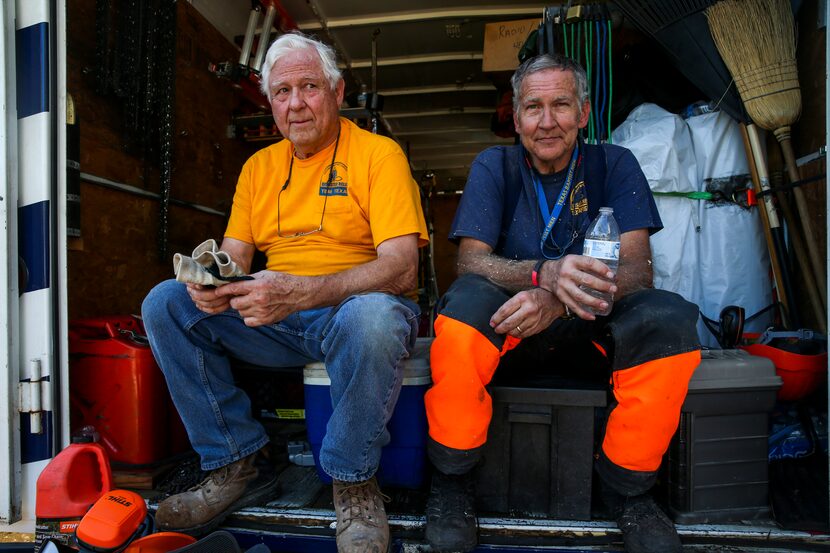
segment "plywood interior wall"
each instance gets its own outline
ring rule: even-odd
[[[443,294],[457,277],[456,268],[457,246],[448,240],[451,224],[460,199],[460,195],[451,194],[435,196],[430,203],[433,221],[433,241],[434,263],[437,282],[440,293]]]
[[[817,23],[820,18],[819,9],[824,10],[824,3],[814,0],[804,1],[797,20],[798,30],[797,54],[799,78],[802,100],[802,114],[799,122],[794,125],[792,131],[793,146],[796,157],[802,157],[817,151],[826,141],[825,127],[826,117],[825,93],[827,76],[825,62],[826,27],[819,28]],[[822,258],[825,258],[827,238],[826,178],[803,186],[802,189],[809,205],[810,218],[815,236],[805,238],[815,241]],[[827,165],[825,157],[802,166],[801,175],[803,179],[826,174]],[[806,322],[805,326],[816,328],[815,322],[808,316],[812,311],[806,303],[806,298],[800,297],[800,311]],[[770,138],[769,146],[771,150],[777,150],[778,146],[774,138]],[[799,290],[805,290],[803,284]],[[823,272],[827,274],[826,265]]]
[[[69,240],[69,319],[139,312],[142,299],[155,283],[172,276],[172,252],[189,252],[205,238],[221,239],[226,222],[223,217],[171,205],[169,215],[169,255],[161,260],[158,247],[160,202],[81,181],[81,238]],[[245,159],[260,147],[226,136],[233,112],[241,106],[238,92],[228,81],[219,79],[208,71],[208,63],[238,59],[238,51],[187,2],[178,2],[174,152],[171,197],[225,212],[229,211],[238,174]],[[95,93],[95,0],[74,0],[67,3],[67,34],[68,38],[67,87],[74,100],[81,136],[81,172],[159,193],[159,166],[129,151],[124,134],[124,116],[118,100]]]

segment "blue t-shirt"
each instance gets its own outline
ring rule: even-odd
[[[540,242],[547,220],[543,220],[533,178],[540,180],[551,211],[564,184],[567,170],[551,175],[539,175],[531,166],[523,146],[492,146],[479,154],[472,165],[449,236],[450,240],[457,241],[463,237],[473,238],[489,245],[497,256],[518,260],[543,258]],[[557,221],[544,245],[544,257],[555,258],[568,254],[582,254],[585,232],[602,207],[612,207],[621,233],[646,228],[651,235],[662,228],[662,223],[646,179],[636,159],[628,149],[612,145],[593,146],[580,142],[580,154],[572,185]]]

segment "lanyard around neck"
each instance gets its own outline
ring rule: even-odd
[[[549,210],[546,196],[541,182],[532,166],[529,162],[531,176],[537,193],[537,198],[542,216],[547,222],[540,241],[540,249],[544,250],[544,244],[550,235],[560,215],[566,199],[570,191],[578,162],[579,157],[578,153],[579,149],[577,144],[574,149],[570,162],[565,182],[555,204],[552,212]]]

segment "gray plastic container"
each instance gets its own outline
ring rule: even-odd
[[[690,383],[689,392],[682,408],[680,424],[666,455],[667,503],[675,521],[682,524],[715,523],[769,518],[768,479],[768,450],[769,414],[775,404],[776,394],[782,382],[769,359],[750,355],[743,350],[707,350],[702,353],[702,360]]]

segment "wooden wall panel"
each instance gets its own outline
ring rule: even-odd
[[[799,79],[802,99],[802,110],[801,119],[792,127],[792,141],[796,157],[802,157],[817,151],[826,141],[825,129],[826,113],[825,97],[826,87],[825,45],[826,39],[826,27],[818,29],[819,9],[823,9],[823,4],[815,0],[808,0],[803,3],[797,18],[798,34],[797,55]],[[822,259],[825,258],[827,234],[826,180],[822,179],[802,187],[809,208],[810,220],[815,236],[805,238],[816,243]],[[804,179],[826,173],[826,158],[822,158],[800,167],[801,175]],[[817,328],[812,318],[812,309],[806,303],[806,298],[802,297],[799,303],[804,326]],[[770,149],[779,150],[775,140],[771,138]],[[824,275],[828,274],[825,266]]]
[[[237,48],[229,43],[197,12],[187,2],[179,2],[177,83],[176,142],[176,184],[181,188],[181,199],[210,205],[223,210],[229,209],[231,197],[242,164],[253,152],[267,144],[263,143],[253,146],[238,139],[226,137],[232,113],[240,107],[239,91],[226,80],[219,79],[208,71],[208,64],[225,61],[237,61],[239,54]]]
[[[436,195],[431,200],[431,207],[433,223],[433,252],[436,277],[440,293],[445,293],[457,276],[456,269],[457,246],[448,240],[449,231],[460,199],[460,195]]]
[[[169,255],[161,260],[158,249],[160,202],[84,182],[81,191],[81,240],[70,240],[68,298],[70,319],[115,314],[138,313],[144,296],[158,282],[172,275],[172,253],[189,251],[206,238],[221,239],[227,221],[222,217],[172,205],[169,211]],[[177,27],[177,67],[172,197],[227,212],[230,208],[237,177],[243,163],[261,144],[255,146],[227,136],[227,128],[235,111],[240,109],[239,91],[229,82],[216,77],[208,71],[208,63],[238,59],[238,49],[221,36],[188,2],[178,2]],[[157,193],[160,189],[158,165],[131,150],[124,131],[124,116],[119,100],[97,94],[95,78],[95,0],[74,0],[67,3],[67,34],[68,40],[67,87],[74,100],[81,131],[80,171]]]
[[[805,156],[818,150],[826,141],[825,129],[826,113],[825,97],[827,72],[825,62],[826,27],[821,29],[817,27],[820,3],[815,0],[805,1],[798,18],[799,40],[797,49],[799,77],[802,94],[802,116],[793,129],[793,144],[796,157]],[[826,209],[826,186],[823,180],[803,186],[811,211],[811,221],[816,231],[821,253],[825,251],[827,214]],[[826,167],[826,159],[822,159],[801,167],[802,178],[825,173]]]

